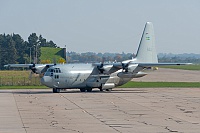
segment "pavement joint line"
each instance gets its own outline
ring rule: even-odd
[[[135,102],[130,101],[126,99],[119,96],[116,96],[115,94],[111,94],[119,98],[129,102],[134,103],[141,106],[149,109],[153,111],[160,112],[158,113],[164,114],[173,118],[175,118],[183,121],[189,123],[193,124],[193,123],[182,119],[171,115],[158,110],[156,110],[152,108],[145,106]],[[141,95],[135,94],[139,96]]]
[[[12,90],[12,94],[15,101],[15,104],[17,108],[21,121],[23,125],[22,129],[23,127],[25,131],[27,133],[27,131],[24,123],[22,119],[21,114],[18,107],[15,96]]]
[[[143,89],[148,93],[143,93],[140,88],[134,88],[130,93],[130,90],[125,88],[120,88],[115,91],[107,93],[108,92],[99,93],[95,91],[92,93],[83,93],[76,91],[70,90],[69,93],[58,93],[54,94],[49,90],[34,90],[30,89],[21,91],[16,90],[0,91],[1,96],[1,107],[7,106],[4,100],[9,101],[9,110],[1,108],[0,111],[2,112],[1,117],[4,119],[1,121],[0,131],[3,128],[2,132],[16,132],[15,128],[20,132],[60,132],[87,132],[91,131],[127,132],[181,132],[199,132],[200,128],[199,114],[200,94],[200,88],[195,89],[191,88],[184,89],[180,88],[179,89],[167,88],[168,89],[147,88]],[[51,112],[51,108],[56,111],[54,116],[46,116]],[[14,122],[15,125],[2,125],[6,122]],[[41,114],[39,117],[34,117],[40,113],[39,110],[43,111],[45,115]],[[72,109],[68,112],[65,111],[65,108]],[[9,95],[4,97],[4,93],[10,93]],[[142,93],[134,93],[139,90]],[[14,115],[12,112],[10,109],[14,109]],[[60,125],[55,125],[57,121]],[[189,113],[193,111],[195,112],[193,114]],[[72,110],[76,108],[76,112]],[[112,129],[115,128],[120,131]],[[12,113],[10,118],[9,114]],[[60,101],[64,101],[61,104]],[[12,117],[16,117],[13,120]],[[15,124],[16,120],[18,124]],[[54,126],[50,125],[54,123]]]
[[[161,127],[161,128],[165,129],[166,126],[158,125],[153,124],[145,122],[146,121],[137,121],[138,123],[142,123],[143,124],[157,127]],[[134,102],[129,101],[126,99],[124,99],[120,97],[113,94],[112,95],[123,100],[133,103],[136,103]],[[117,110],[124,112],[125,114],[129,114],[125,111],[120,109]],[[143,106],[139,104],[136,104],[142,106],[142,107],[146,107],[147,106]],[[150,110],[152,110],[151,108]],[[155,111],[154,109],[153,111]],[[158,110],[158,112],[159,112],[159,111]]]
[[[120,133],[122,133],[122,132],[118,130],[114,127],[110,125],[105,123],[105,121],[102,121],[94,116],[94,115],[85,110],[80,106],[74,102],[70,100],[70,99],[66,97],[61,94],[58,94],[62,96],[62,98],[63,98],[69,101],[76,106],[86,113],[90,116],[91,116],[99,121],[105,125],[108,126],[114,130]]]

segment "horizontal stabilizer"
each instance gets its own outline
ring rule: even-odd
[[[139,63],[138,66],[143,67],[148,67],[161,66],[166,66],[179,65],[190,65],[193,63]]]

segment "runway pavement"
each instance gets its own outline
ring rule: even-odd
[[[110,92],[100,92],[97,90],[90,93],[82,93],[75,90],[71,90],[61,93],[52,93],[52,90],[48,89],[39,90],[0,90],[0,133],[58,133],[62,132],[69,133],[92,133],[97,132],[102,133],[106,132],[111,133],[167,133],[171,132],[186,133],[196,133],[200,132],[200,88],[130,88],[126,89],[122,88],[118,88]]]
[[[200,71],[190,70],[171,69],[161,68],[158,69],[158,70],[147,73],[149,74],[145,76],[140,78],[135,78],[131,81],[135,81],[152,82],[200,82]]]

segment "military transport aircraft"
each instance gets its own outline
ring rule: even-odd
[[[147,22],[144,29],[137,52],[136,57],[130,60],[126,60],[121,62],[108,63],[100,62],[102,63],[84,64],[9,64],[5,66],[14,67],[24,67],[24,66],[28,67],[35,73],[39,74],[44,73],[44,75],[41,79],[41,83],[48,87],[53,88],[53,93],[58,93],[62,89],[80,89],[81,92],[91,92],[93,88],[99,88],[101,91],[106,90],[108,91],[117,86],[123,85],[129,81],[133,78],[139,78],[148,74],[143,71],[150,67],[162,66],[171,65],[186,65],[191,63],[158,63],[157,55],[155,45],[155,41],[153,25],[151,22]]]

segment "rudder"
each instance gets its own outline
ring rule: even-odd
[[[136,61],[142,63],[158,63],[157,52],[156,53],[155,43],[155,39],[153,26],[152,22],[147,22],[144,29],[141,40],[140,41],[139,47],[137,51],[136,57]]]

